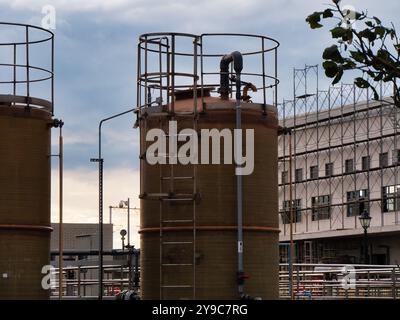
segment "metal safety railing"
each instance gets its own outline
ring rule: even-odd
[[[15,23],[0,22],[0,102],[10,104],[14,106],[18,104],[24,105],[28,108],[33,107],[43,108],[54,114],[54,34],[49,30],[39,27],[31,25]]]
[[[98,299],[98,275],[99,265],[86,265],[84,266],[72,266],[63,268],[62,286],[63,298],[84,299]],[[103,297],[114,297],[125,290],[132,290],[139,291],[139,268],[131,267],[124,264],[112,264],[103,266]],[[53,269],[51,273],[51,297],[58,298],[59,286],[59,274],[58,269]]]
[[[376,298],[397,299],[400,295],[400,266],[396,265],[364,265],[334,264],[292,264],[293,275],[291,280],[289,269],[289,264],[280,264],[279,279],[279,294],[281,299],[290,299],[292,289],[295,299],[355,299]]]
[[[400,295],[400,265],[373,265],[325,264],[293,264],[293,278],[292,282],[289,271],[289,264],[279,264],[279,299],[290,299],[292,288],[294,293],[294,298],[298,300],[317,299],[398,299]],[[63,299],[98,299],[98,265],[89,265],[87,266],[76,266],[63,268]],[[125,290],[133,290],[140,294],[140,268],[131,269],[124,264],[104,265],[104,288],[103,297],[112,299]],[[58,297],[59,282],[58,269],[52,269],[51,298]]]

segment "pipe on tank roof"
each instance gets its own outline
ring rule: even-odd
[[[241,53],[237,51],[232,52],[223,56],[220,62],[220,87],[219,92],[221,95],[221,99],[225,100],[229,99],[229,66],[231,62],[233,62],[235,74],[239,75],[239,79],[237,78],[236,86],[239,87],[239,90],[236,90],[236,99],[241,99],[240,91],[240,74],[243,68],[243,58]]]

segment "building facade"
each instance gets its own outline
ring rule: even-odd
[[[64,250],[84,250],[89,251],[94,250],[98,250],[98,228],[99,228],[97,223],[63,223],[63,244]],[[103,224],[103,246],[105,251],[113,249],[113,224]],[[59,247],[59,223],[52,223],[53,232],[51,234],[51,251],[58,251]]]
[[[400,264],[400,226],[399,221],[400,179],[399,175],[400,153],[400,142],[398,136],[400,113],[393,105],[390,99],[372,100],[368,92],[364,93],[349,85],[339,88],[332,88],[326,92],[295,97],[294,101],[288,102],[281,117],[280,125],[291,130],[291,134],[284,134],[279,137],[279,190],[281,242],[286,243],[290,241],[290,209],[293,209],[293,235],[296,251],[296,262],[305,263],[363,263],[365,259],[363,231],[359,221],[359,214],[365,210],[371,215],[371,225],[368,230],[367,245],[368,264]],[[281,245],[281,262],[287,261],[287,246]],[[291,153],[289,140],[291,136]]]

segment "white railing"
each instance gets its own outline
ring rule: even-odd
[[[280,298],[284,299],[291,298],[291,288],[295,299],[320,299],[385,298],[395,299],[400,297],[400,266],[394,265],[348,265],[342,264],[293,264],[292,268],[293,272],[291,277],[290,268],[289,264],[280,264],[279,279],[279,288]]]

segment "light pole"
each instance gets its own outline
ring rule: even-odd
[[[125,237],[127,233],[128,232],[124,229],[123,228],[120,232],[122,243],[122,251],[124,251],[125,247],[125,242],[124,244]]]
[[[370,226],[371,218],[367,210],[364,210],[360,216],[359,218],[360,222],[361,225],[364,230],[364,263],[367,264],[368,264],[368,247],[367,230]]]
[[[119,203],[119,208],[127,208],[127,245],[130,246],[130,198],[128,198],[127,201],[123,200],[122,199]]]
[[[103,295],[103,163],[104,161],[102,157],[101,140],[101,132],[103,123],[107,121],[135,111],[138,109],[136,108],[132,108],[128,110],[103,119],[99,122],[98,131],[98,158],[93,158],[89,160],[92,162],[96,162],[100,165],[98,166],[99,170],[99,276],[98,299],[102,301]]]

